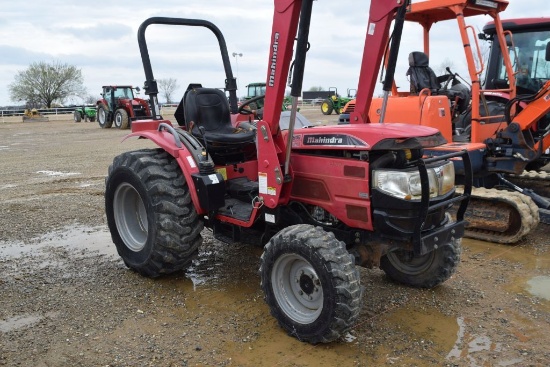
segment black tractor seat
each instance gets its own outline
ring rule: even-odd
[[[183,127],[204,145],[205,150],[209,153],[215,164],[222,165],[233,164],[250,160],[256,158],[255,130],[236,128],[232,125],[228,99],[223,91],[213,88],[204,88],[199,84],[190,84],[174,114],[179,125]]]
[[[195,137],[201,141],[205,140],[212,148],[216,146],[239,145],[254,142],[256,132],[234,127],[231,122],[229,104],[226,96],[224,92],[216,88],[190,88],[185,94],[182,100],[186,127]]]

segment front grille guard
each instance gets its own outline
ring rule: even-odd
[[[420,220],[416,223],[413,234],[413,249],[416,254],[425,253],[424,238],[422,234],[429,213],[439,209],[443,207],[447,207],[455,203],[461,202],[456,214],[456,222],[453,227],[459,226],[463,228],[465,226],[464,215],[470,199],[473,181],[472,167],[469,155],[467,150],[463,150],[456,152],[450,153],[430,158],[420,159],[418,168],[420,176],[422,190],[421,205],[419,215]],[[464,187],[463,194],[451,197],[447,200],[438,202],[430,206],[429,178],[426,166],[434,162],[447,160],[452,158],[461,158],[464,166]],[[462,229],[459,233],[463,233]]]

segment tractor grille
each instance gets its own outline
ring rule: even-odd
[[[137,117],[145,117],[147,116],[145,108],[141,105],[134,105],[133,108],[134,116]]]
[[[344,108],[342,111],[342,113],[350,113],[354,111],[355,109],[355,101],[350,101]]]

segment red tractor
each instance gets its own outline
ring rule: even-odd
[[[116,128],[122,129],[126,129],[130,128],[131,122],[140,119],[150,119],[151,113],[148,102],[144,99],[134,97],[134,88],[137,92],[141,91],[139,87],[125,86],[103,86],[102,98],[96,102],[97,110],[97,120],[101,128],[110,128],[114,124]]]
[[[393,280],[412,286],[429,288],[441,284],[453,274],[459,264],[464,226],[463,216],[468,202],[472,177],[467,180],[463,194],[456,196],[453,160],[460,160],[465,173],[471,172],[468,152],[458,152],[425,159],[424,149],[444,144],[445,140],[436,129],[422,126],[367,123],[294,129],[298,100],[301,94],[313,0],[276,0],[266,79],[266,91],[263,119],[252,121],[245,104],[237,106],[236,86],[223,33],[213,24],[204,20],[150,17],[138,29],[138,39],[146,78],[145,87],[153,112],[152,119],[135,121],[129,136],[150,139],[158,148],[126,152],[116,157],[108,170],[105,195],[106,215],[113,242],[126,265],[143,276],[154,277],[186,269],[198,252],[203,227],[210,228],[216,238],[228,243],[252,241],[265,247],[260,262],[261,287],[272,314],[289,334],[301,340],[313,343],[333,341],[350,329],[359,317],[363,293],[357,266],[379,267]],[[154,24],[205,27],[214,33],[218,41],[226,76],[225,91],[191,84],[174,113],[180,127],[159,116],[157,90],[145,38],[147,27]],[[372,0],[364,55],[358,90],[371,91],[357,96],[357,105],[368,111],[392,21],[396,17],[388,63],[394,70],[408,1]],[[283,130],[279,124],[286,83],[291,68],[292,103],[289,127]],[[456,220],[452,219],[448,211],[454,205],[458,206]],[[387,74],[386,84],[391,87],[392,71]]]

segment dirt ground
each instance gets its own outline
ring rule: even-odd
[[[114,157],[124,151],[153,146],[148,141],[133,139],[121,142],[128,131],[100,129],[96,123],[77,123],[64,119],[46,122],[0,121],[0,365],[13,366],[338,366],[548,366],[550,357],[550,227],[542,225],[514,247],[464,239],[462,261],[456,274],[441,286],[431,290],[412,289],[390,282],[380,270],[361,270],[361,282],[366,287],[359,323],[342,340],[324,345],[309,345],[286,335],[270,315],[261,291],[258,270],[261,249],[244,245],[226,245],[214,240],[206,229],[199,258],[187,272],[155,279],[147,279],[126,268],[116,253],[106,226],[103,198],[105,174]],[[327,121],[318,108],[301,110],[312,121]]]

